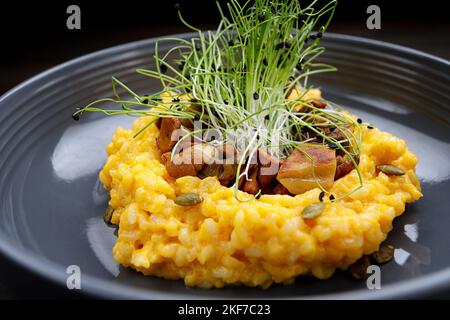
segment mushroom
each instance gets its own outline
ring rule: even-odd
[[[163,154],[164,153],[172,150],[178,139],[174,139],[173,135],[175,131],[181,128],[181,123],[179,119],[173,118],[163,118],[160,122],[160,134],[157,140],[157,145]]]
[[[184,176],[196,176],[207,164],[212,164],[217,156],[217,149],[207,144],[192,144],[173,156],[171,160],[171,152],[164,153],[161,158],[162,161],[165,165],[170,176],[177,178]]]
[[[336,163],[337,163],[336,167],[336,171],[335,175],[334,180],[336,180],[346,175],[354,169],[354,165],[349,156],[345,154],[340,156],[340,154],[336,156]],[[356,158],[356,163],[360,162],[359,161],[359,157],[357,160]]]
[[[277,175],[278,171],[280,167],[280,160],[277,158],[271,155],[263,149],[258,149],[258,165],[259,163],[258,171],[258,181],[262,188],[267,188],[271,186]]]
[[[244,181],[242,189],[243,191],[254,195],[257,194],[260,189],[259,184],[257,179],[258,173],[258,169],[257,167],[253,169],[249,177],[249,179]]]
[[[336,167],[336,158],[335,151],[324,145],[320,144],[305,143],[298,146],[282,164],[277,176],[277,180],[292,194],[301,194],[309,190],[316,188],[320,184],[324,189],[328,190],[333,186]]]
[[[169,159],[171,159],[171,152],[167,152],[163,154],[162,153],[161,160],[163,164],[164,164],[169,175],[174,178],[178,178],[184,176],[193,176],[197,175],[197,171],[192,163],[177,164],[173,164],[175,163]],[[177,157],[177,155],[174,156]]]
[[[286,187],[284,187],[281,183],[277,183],[275,187],[273,189],[273,193],[275,194],[288,195],[290,194]]]
[[[236,162],[238,153],[236,148],[232,145],[224,144],[217,147],[217,157],[215,162],[207,165],[205,167],[199,174],[199,178],[204,178],[210,176],[217,176],[222,185],[227,185],[236,178],[236,174],[237,166]]]

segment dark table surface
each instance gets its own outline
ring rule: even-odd
[[[4,58],[0,59],[0,94],[38,73],[63,62],[94,51],[129,42],[163,35],[174,34],[188,31],[185,27],[170,24],[156,27],[137,27],[129,28],[123,27],[117,30],[96,30],[87,34],[83,33],[33,34],[29,37],[34,37],[47,39],[46,43],[41,47],[36,48],[36,44],[31,43],[18,48],[17,51],[9,51]],[[423,51],[450,60],[450,23],[444,23],[422,24],[409,21],[402,22],[389,22],[382,24],[382,30],[368,30],[364,24],[353,22],[334,24],[330,31],[338,33],[360,36],[372,39],[390,42]],[[215,25],[205,24],[203,28],[213,29]],[[0,56],[6,54],[0,52]],[[33,52],[26,51],[30,49]]]
[[[178,25],[162,25],[158,27],[146,27],[122,28],[118,30],[99,30],[88,35],[84,34],[77,35],[72,34],[62,37],[50,47],[35,48],[32,56],[22,52],[16,55],[11,55],[11,60],[0,59],[0,94],[32,76],[51,67],[80,55],[119,44],[166,34],[170,34],[187,31]],[[450,23],[423,24],[413,21],[404,21],[406,22],[384,23],[381,30],[369,30],[354,22],[337,24],[330,30],[334,32],[355,35],[399,44],[426,52],[450,60]],[[35,299],[85,298],[82,294],[68,290],[63,287],[51,283],[19,267],[0,254],[0,299],[28,298]],[[450,298],[450,290],[449,292],[426,297],[427,298]]]

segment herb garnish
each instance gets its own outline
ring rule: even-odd
[[[214,143],[233,144],[240,151],[235,187],[237,193],[239,178],[248,177],[250,164],[245,161],[254,157],[259,147],[276,157],[284,158],[301,143],[320,140],[338,150],[350,158],[358,174],[360,185],[353,192],[362,187],[362,177],[357,162],[359,156],[361,138],[360,121],[353,121],[335,109],[318,108],[302,98],[309,89],[308,80],[310,75],[337,70],[332,66],[314,61],[326,50],[318,44],[333,17],[337,2],[333,0],[316,10],[317,0],[304,7],[298,1],[268,0],[255,0],[251,7],[248,1],[243,7],[235,0],[227,2],[228,15],[217,5],[222,19],[215,32],[202,32],[185,21],[177,5],[179,18],[189,28],[198,33],[193,39],[170,38],[160,39],[155,44],[155,70],[137,69],[138,73],[161,81],[162,90],[144,98],[113,76],[112,83],[114,98],[100,99],[75,112],[73,116],[77,119],[83,112],[98,112],[108,115],[151,116],[158,118],[168,117],[201,121],[202,129],[189,132],[180,141],[200,132],[210,129],[220,131],[223,140]],[[162,55],[159,50],[159,46],[164,40],[179,43]],[[323,132],[324,127],[332,127],[346,139],[337,140]],[[121,105],[123,109],[110,109],[99,105],[112,102]],[[122,99],[117,92],[117,87],[121,87],[133,99]],[[293,99],[288,97],[293,88],[298,90],[298,96]],[[152,120],[136,133],[135,137],[156,121]],[[179,58],[173,62],[169,56],[177,51]],[[349,125],[354,126],[358,135],[345,128]],[[201,108],[190,108],[193,102]],[[160,99],[164,96],[170,96],[169,100]],[[317,137],[311,138],[311,132]]]

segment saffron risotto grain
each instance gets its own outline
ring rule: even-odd
[[[329,278],[337,268],[346,269],[363,255],[374,253],[392,228],[392,220],[404,212],[406,203],[415,201],[422,196],[415,170],[418,158],[408,150],[403,140],[383,131],[362,127],[362,137],[360,161],[359,165],[364,181],[363,187],[349,196],[332,203],[324,196],[325,209],[318,218],[309,220],[302,219],[301,213],[306,206],[318,201],[321,190],[317,188],[297,196],[279,195],[262,195],[260,199],[240,203],[235,197],[233,189],[222,186],[215,176],[202,179],[190,176],[175,179],[169,176],[164,166],[159,160],[161,155],[155,142],[160,130],[153,124],[134,139],[134,134],[152,119],[143,117],[136,120],[130,131],[119,127],[107,149],[109,156],[99,178],[110,193],[110,206],[115,209],[111,222],[119,225],[118,239],[113,249],[113,256],[118,263],[135,269],[145,274],[171,279],[184,279],[185,285],[206,288],[237,284],[267,288],[274,283],[292,283],[297,275],[311,275],[321,279]],[[346,194],[358,186],[358,173],[354,170],[334,183],[330,193],[336,195]],[[176,205],[173,200],[182,193],[197,193],[204,199],[202,203],[188,207]],[[376,169],[376,164],[394,164],[405,171],[404,176],[389,176]],[[248,194],[240,192],[242,198]]]

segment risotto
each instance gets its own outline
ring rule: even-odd
[[[110,192],[110,205],[114,210],[112,222],[119,225],[118,238],[113,250],[114,260],[127,267],[131,267],[145,274],[171,279],[184,279],[185,285],[209,288],[233,284],[267,287],[274,283],[290,283],[298,275],[312,275],[321,279],[329,278],[337,268],[345,269],[362,256],[376,251],[391,229],[393,219],[404,212],[406,203],[414,201],[421,197],[420,186],[415,173],[417,157],[408,150],[404,141],[388,133],[375,129],[362,128],[362,140],[359,167],[364,180],[363,187],[349,196],[333,202],[324,197],[325,209],[321,215],[313,220],[304,220],[301,215],[302,210],[311,203],[317,202],[320,192],[319,187],[297,196],[283,195],[263,195],[257,200],[248,195],[249,201],[243,202],[237,200],[232,189],[221,185],[216,177],[201,179],[192,175],[175,179],[168,175],[165,166],[160,162],[161,153],[155,144],[159,131],[156,125],[152,125],[135,139],[133,135],[149,121],[143,117],[136,120],[131,130],[118,129],[107,149],[109,157],[100,175],[101,181]],[[335,182],[331,190],[331,194],[343,194],[355,188],[358,183],[357,174],[354,170]],[[175,205],[174,200],[178,195],[195,191],[205,200],[196,206],[186,207]],[[405,174],[401,176],[389,176],[375,169],[378,163],[391,163],[404,170]],[[244,198],[245,193],[239,191]]]
[[[100,174],[101,181],[110,194],[109,206],[104,215],[105,222],[118,225],[118,238],[113,250],[115,260],[146,275],[183,280],[187,286],[208,288],[239,284],[266,288],[275,283],[291,283],[298,275],[309,275],[321,279],[330,278],[336,269],[349,269],[353,277],[361,279],[367,276],[368,254],[379,264],[389,261],[395,251],[392,245],[381,245],[391,230],[394,218],[403,213],[406,204],[422,197],[415,169],[417,158],[407,148],[404,141],[344,111],[333,102],[322,99],[320,89],[311,86],[308,79],[311,75],[337,70],[332,66],[314,61],[325,49],[319,43],[332,18],[338,2],[331,0],[318,9],[315,2],[308,5],[296,1],[260,0],[241,6],[237,0],[230,0],[227,6],[229,19],[219,10],[222,18],[216,32],[200,32],[189,38],[158,38],[155,42],[154,69],[137,69],[138,73],[161,83],[161,91],[143,96],[113,76],[112,81],[114,97],[100,99],[80,108],[72,115],[75,121],[85,112],[138,117],[130,130],[118,128],[107,149],[108,159]],[[121,108],[108,108],[104,102],[117,104]]]

